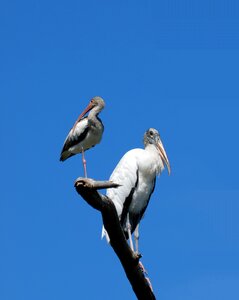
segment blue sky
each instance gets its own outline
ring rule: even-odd
[[[203,299],[239,299],[239,223],[238,219],[239,199],[238,155],[239,151],[238,132],[239,91],[238,87],[239,59],[239,3],[231,0],[172,1],[10,1],[0,2],[0,46],[1,150],[1,183],[2,196],[0,202],[0,300],[53,299],[135,299],[131,288],[113,251],[101,238],[101,217],[78,196],[73,187],[74,180],[83,174],[80,156],[76,156],[63,163],[58,162],[65,136],[92,96],[99,95],[105,99],[106,107],[101,116],[105,126],[105,131],[101,144],[86,153],[89,176],[95,179],[107,179],[123,154],[130,149],[142,146],[143,133],[151,126],[159,130],[171,164],[172,172],[170,178],[165,171],[159,179],[141,227],[140,249],[158,299],[196,300]]]

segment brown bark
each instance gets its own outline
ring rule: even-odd
[[[119,186],[113,182],[107,181],[94,181],[93,179],[85,178],[78,178],[75,182],[75,187],[77,191],[88,204],[97,210],[101,212],[104,226],[107,231],[110,238],[110,243],[112,247],[119,259],[123,267],[127,277],[130,282],[136,296],[140,300],[151,300],[156,299],[153,293],[149,280],[145,275],[142,269],[142,264],[139,262],[140,256],[136,255],[130,248],[127,242],[121,226],[119,220],[114,204],[107,196],[98,193],[98,189],[112,188],[116,188]]]

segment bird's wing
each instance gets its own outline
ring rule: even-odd
[[[114,202],[119,217],[121,217],[123,213],[125,217],[125,212],[128,208],[132,199],[133,194],[138,182],[138,169],[136,155],[137,150],[142,150],[140,149],[133,149],[125,154],[120,161],[114,170],[110,178],[110,180],[121,185],[116,189],[108,189],[106,195]]]
[[[151,196],[153,193],[155,188],[156,180],[156,175],[152,183],[152,187],[151,187],[152,189],[149,195],[147,202],[145,206],[141,212],[139,217],[140,221],[144,216],[144,214],[146,210],[150,200]]]
[[[115,189],[108,189],[106,194],[113,202],[116,208],[119,219],[126,214],[128,206],[129,206],[132,199],[133,193],[138,181],[138,172],[137,161],[134,154],[134,151],[139,149],[135,149],[126,153],[119,162],[110,177],[110,180],[121,185]],[[103,225],[101,238],[106,237],[107,242],[111,241],[110,240],[107,232]]]
[[[61,154],[62,153],[72,147],[78,144],[85,139],[89,129],[88,118],[86,117],[79,121],[75,127],[74,132],[71,131],[73,131],[73,127],[70,131],[68,135],[65,140]]]

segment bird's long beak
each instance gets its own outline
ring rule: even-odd
[[[159,151],[160,156],[163,161],[166,165],[168,170],[169,176],[171,172],[170,164],[165,150],[163,145],[161,141],[158,141],[157,146],[157,147]]]
[[[80,114],[75,123],[72,129],[72,131],[73,133],[77,124],[80,120],[81,118],[85,116],[86,113],[90,111],[93,107],[93,104],[90,102],[83,112]]]

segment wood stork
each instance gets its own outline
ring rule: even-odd
[[[116,189],[108,189],[106,194],[114,203],[124,232],[127,239],[129,238],[131,249],[134,251],[133,243],[131,235],[134,231],[136,253],[138,253],[139,224],[144,214],[155,186],[156,176],[160,174],[164,169],[164,165],[166,165],[170,175],[170,164],[165,150],[160,138],[159,132],[155,128],[150,128],[145,132],[143,141],[144,143],[145,149],[133,149],[127,152],[121,159],[110,177],[110,180],[121,185]],[[109,237],[103,226],[102,237],[105,236],[109,243]]]
[[[82,159],[84,170],[85,177],[87,177],[86,162],[84,155],[84,152],[99,143],[100,143],[104,129],[103,124],[98,115],[105,106],[104,100],[101,97],[97,96],[92,98],[89,103],[85,110],[80,114],[74,125],[66,138],[61,152],[60,161],[64,161],[75,154],[82,153]],[[84,117],[88,111],[89,112],[88,116]]]

